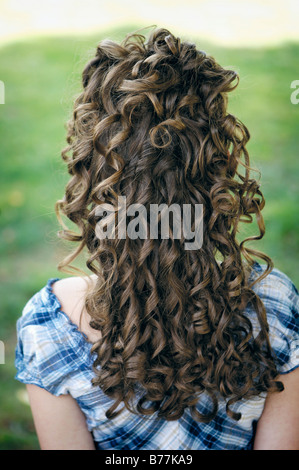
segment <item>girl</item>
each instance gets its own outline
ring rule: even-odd
[[[83,70],[83,91],[76,100],[67,138],[68,146],[62,153],[70,175],[64,198],[57,203],[57,213],[67,216],[78,228],[75,232],[65,227],[60,236],[79,244],[74,252],[59,267],[67,267],[83,249],[87,250],[90,276],[53,279],[28,302],[18,323],[18,343],[16,353],[17,379],[27,385],[34,421],[42,449],[143,449],[151,450],[232,449],[299,449],[299,357],[298,292],[289,278],[275,268],[266,255],[244,246],[247,240],[262,238],[265,230],[262,215],[265,200],[258,184],[251,176],[246,145],[250,136],[247,128],[227,110],[227,94],[236,88],[239,76],[233,71],[222,68],[214,59],[187,42],[182,42],[165,29],[157,29],[146,40],[141,34],[130,35],[120,45],[108,40],[99,43],[95,56]],[[187,224],[168,210],[169,236],[162,237],[165,209],[190,207],[190,231],[179,230]],[[251,222],[255,214],[260,234],[238,242],[237,233],[240,222]],[[186,250],[186,242],[195,231],[199,216],[202,229],[201,246]],[[153,237],[150,216],[153,206],[159,208]],[[119,199],[125,197],[127,212],[121,215]],[[263,265],[254,261],[254,257],[262,259]]]

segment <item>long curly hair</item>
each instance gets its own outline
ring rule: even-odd
[[[269,340],[267,320],[264,305],[247,279],[257,256],[267,264],[263,277],[273,268],[271,258],[260,252],[244,246],[247,240],[260,240],[266,232],[261,213],[265,203],[258,181],[252,178],[247,145],[250,135],[245,125],[227,111],[227,94],[237,87],[239,79],[235,71],[225,69],[193,44],[181,41],[165,29],[155,29],[147,39],[139,32],[128,35],[120,44],[104,39],[97,47],[95,56],[85,67],[83,74],[83,90],[75,101],[73,114],[68,124],[67,147],[61,152],[71,176],[63,199],[56,204],[58,217],[63,214],[78,226],[76,232],[65,227],[59,234],[65,239],[79,243],[76,250],[60,264],[60,269],[68,266],[85,247],[88,254],[87,266],[96,276],[96,283],[86,297],[86,309],[92,319],[91,326],[101,332],[100,339],[91,347],[95,356],[93,384],[114,400],[106,415],[112,419],[126,407],[133,413],[154,414],[167,420],[179,420],[187,407],[196,420],[207,422],[216,416],[220,396],[226,399],[228,415],[237,420],[241,416],[230,408],[233,403],[270,391],[281,390]],[[171,229],[168,238],[97,237],[98,208],[114,207],[117,215],[119,195],[125,197],[127,205],[141,204],[147,209],[153,204],[203,205],[203,241],[200,249],[186,250],[184,235],[178,240]],[[260,233],[239,242],[237,238],[239,222],[251,223],[254,215]],[[203,391],[212,398],[213,408],[208,414],[201,414],[196,406]],[[255,310],[259,325],[259,335],[253,335],[253,326],[243,311],[249,303]],[[136,401],[138,389],[143,392]]]

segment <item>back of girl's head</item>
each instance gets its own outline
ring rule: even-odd
[[[261,211],[264,205],[264,199],[257,182],[251,178],[246,147],[249,137],[248,129],[227,110],[227,95],[238,85],[238,77],[235,71],[225,69],[193,44],[181,41],[165,29],[157,29],[147,39],[139,34],[130,35],[120,44],[108,40],[102,41],[97,48],[96,55],[83,70],[83,90],[75,102],[74,112],[68,128],[68,146],[62,153],[71,176],[64,199],[57,204],[58,209],[78,226],[79,234],[65,229],[61,235],[80,244],[64,264],[68,264],[86,246],[89,254],[87,267],[97,275],[97,284],[87,298],[86,307],[92,318],[92,326],[101,331],[101,339],[93,346],[96,353],[94,383],[116,400],[106,416],[113,417],[122,401],[131,410],[146,414],[155,413],[167,419],[178,419],[188,407],[198,419],[209,420],[216,414],[218,393],[228,399],[228,404],[276,387],[274,363],[271,358],[264,307],[248,284],[246,267],[253,264],[253,255],[266,260],[270,271],[272,261],[265,255],[246,247],[236,239],[239,221],[251,222],[256,214],[259,232],[255,239],[263,238],[264,227]],[[139,204],[150,214],[150,204],[203,206],[203,239],[200,249],[185,250],[185,237],[176,238],[172,228],[168,238],[117,236],[119,225],[115,237],[97,237],[98,207],[113,206],[117,214],[120,195],[126,198],[126,205]],[[250,322],[243,314],[249,299],[255,307],[261,328],[261,334],[254,340]],[[204,417],[196,411],[197,399],[202,392],[208,393],[214,405],[210,414]],[[143,398],[133,405],[137,386],[144,391]]]

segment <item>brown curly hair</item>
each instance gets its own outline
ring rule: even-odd
[[[147,40],[141,33],[129,34],[121,44],[106,39],[98,45],[95,56],[83,70],[83,90],[76,100],[72,118],[68,124],[67,148],[61,151],[71,177],[62,200],[57,202],[57,213],[65,215],[78,226],[79,233],[65,228],[60,235],[68,240],[79,242],[77,249],[60,265],[60,269],[68,265],[86,246],[89,254],[87,266],[97,277],[97,283],[86,298],[86,308],[92,319],[91,326],[101,331],[101,338],[93,345],[95,378],[94,382],[115,402],[105,414],[109,419],[121,412],[120,403],[134,413],[155,414],[168,420],[177,420],[188,407],[195,419],[207,422],[216,416],[219,395],[227,400],[227,413],[236,420],[241,416],[230,409],[231,404],[267,391],[281,390],[270,346],[265,309],[261,300],[249,284],[248,277],[256,256],[266,262],[265,276],[272,270],[272,262],[267,255],[244,246],[246,241],[262,239],[265,231],[261,210],[264,206],[264,198],[257,181],[252,178],[246,146],[250,136],[247,127],[227,111],[227,93],[235,89],[239,79],[236,71],[224,69],[211,57],[188,42],[182,42],[165,29],[155,29]],[[149,208],[150,204],[202,204],[204,233],[201,250],[184,250],[184,238],[175,239],[171,230],[169,239],[111,238],[100,239],[96,236],[97,208],[107,202],[117,209],[117,196],[125,196],[128,204],[139,203]],[[240,222],[250,223],[256,215],[259,234],[238,242],[237,231]],[[214,406],[208,415],[201,415],[195,407],[202,392],[210,396]],[[252,324],[243,311],[249,303],[255,308],[260,327],[260,333],[254,338]],[[143,393],[136,402],[136,392],[141,389]]]

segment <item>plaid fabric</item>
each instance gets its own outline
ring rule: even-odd
[[[92,433],[98,449],[132,450],[136,449],[155,450],[178,450],[213,449],[248,450],[252,448],[255,426],[263,410],[265,395],[249,400],[242,400],[232,406],[233,411],[242,412],[242,418],[237,422],[227,416],[223,398],[219,402],[219,410],[216,418],[207,424],[197,423],[187,410],[178,421],[166,421],[153,415],[149,417],[135,415],[126,410],[113,420],[108,420],[105,416],[105,412],[113,402],[101,390],[91,386],[93,358],[90,351],[91,345],[86,338],[62,311],[58,300],[52,292],[52,284],[58,279],[50,279],[45,287],[32,297],[25,307],[22,315],[17,323],[17,332],[18,338],[15,363],[17,370],[16,379],[23,383],[35,384],[55,395],[70,394],[75,398],[86,417],[88,428]],[[299,297],[296,288],[286,275],[275,269],[266,279],[255,285],[254,289],[262,299],[266,307],[270,332],[270,339],[276,358],[279,373],[287,373],[299,366]],[[203,394],[198,405],[199,412],[209,411],[209,399]],[[250,318],[256,334],[259,330],[255,314],[248,306],[246,313]],[[251,276],[259,275],[265,267],[255,263]]]

